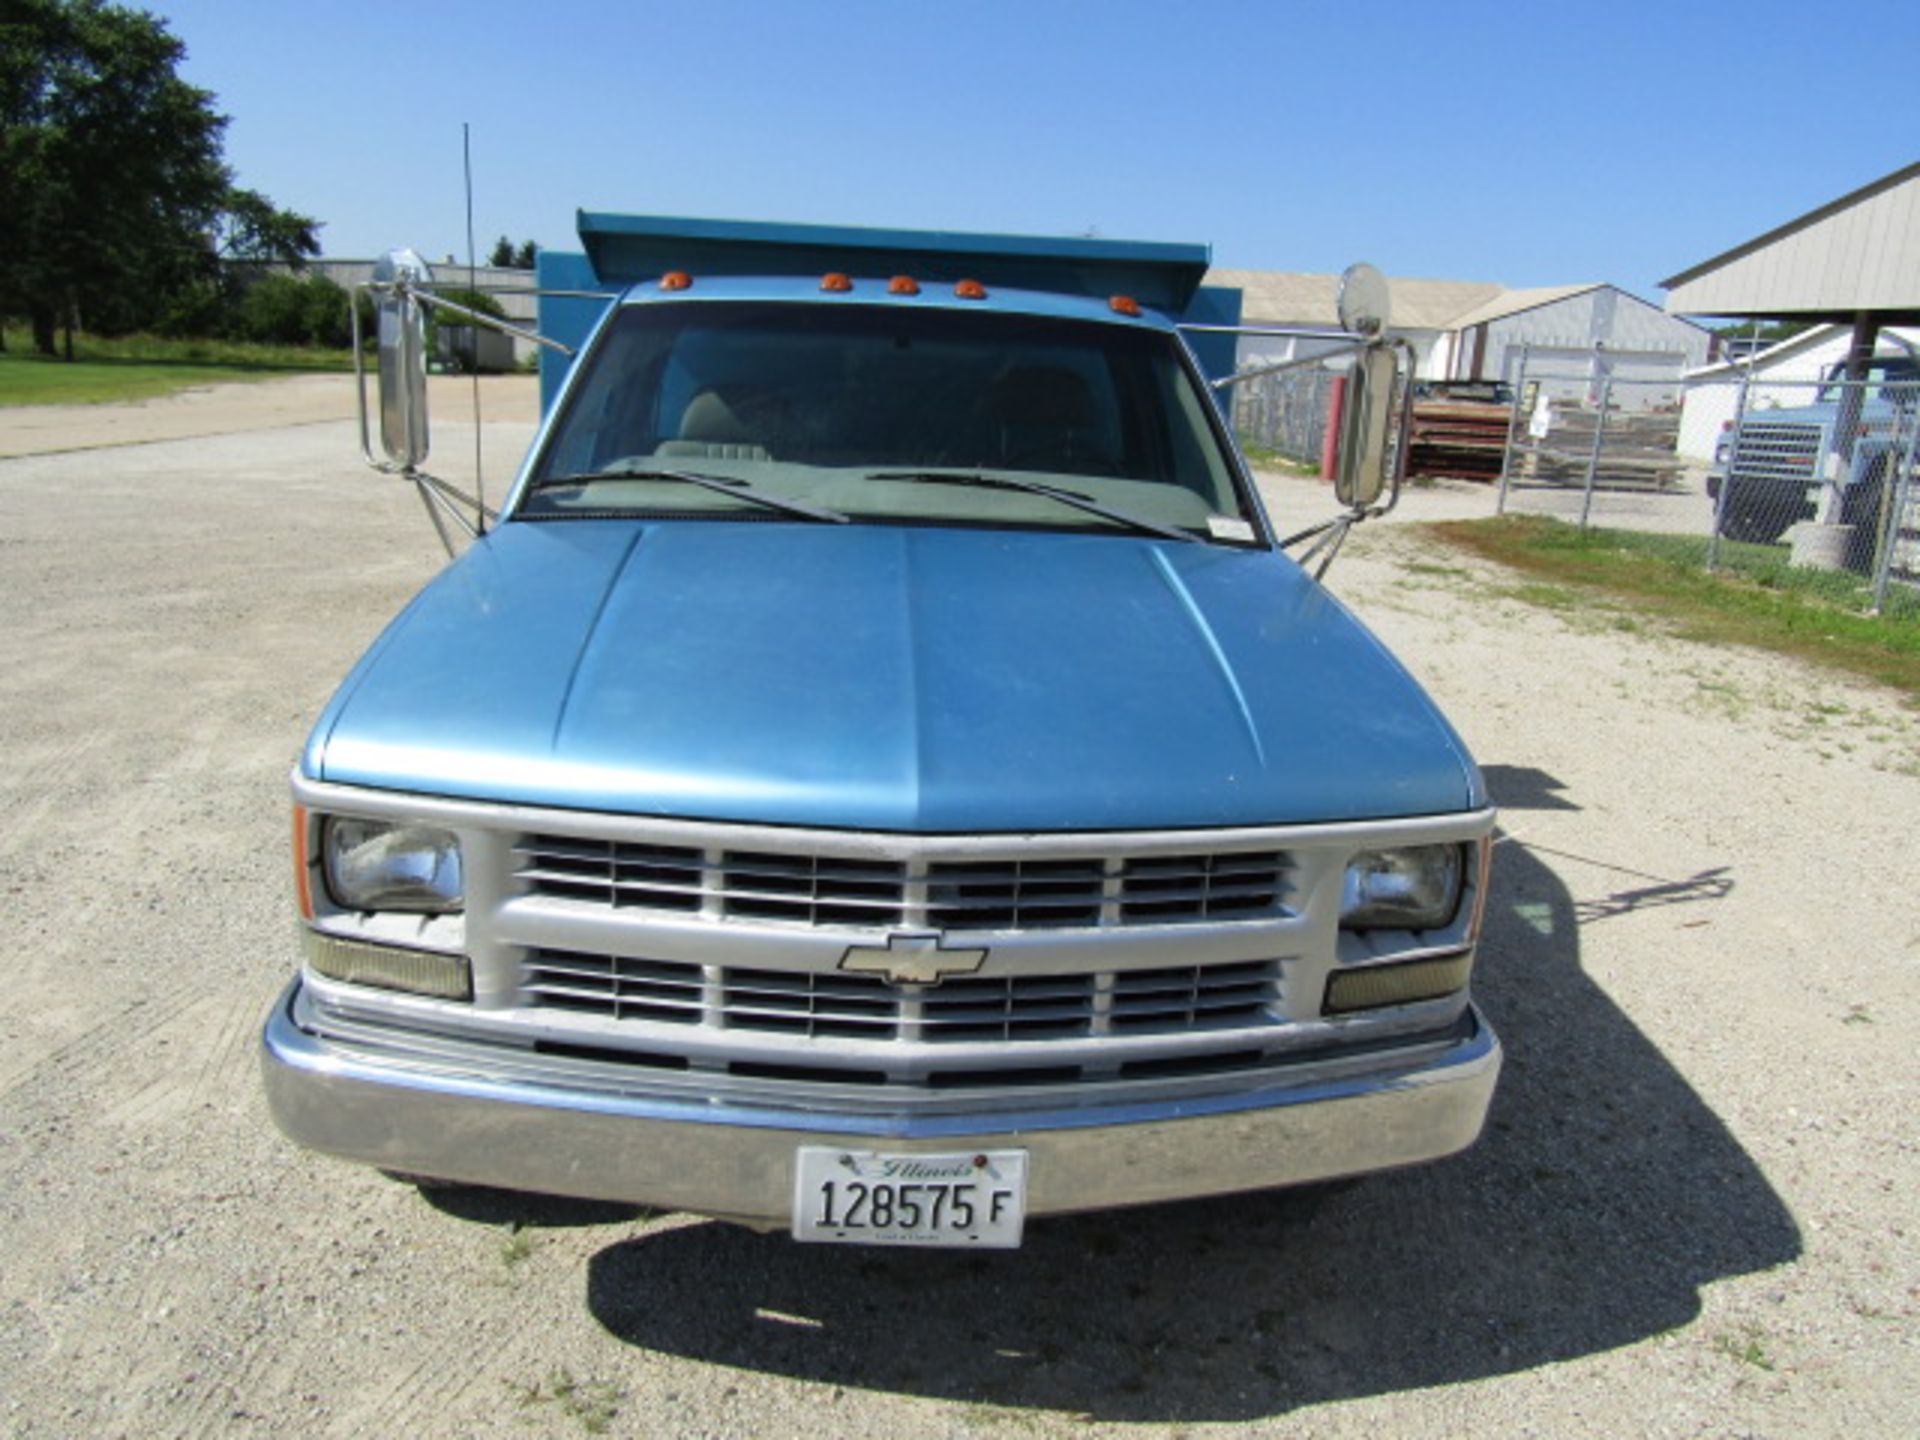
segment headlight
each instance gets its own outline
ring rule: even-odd
[[[463,905],[463,874],[458,840],[452,832],[437,827],[335,816],[325,820],[322,843],[326,884],[334,902],[344,909],[358,911],[400,911],[435,914],[458,911]]]
[[[1358,854],[1349,861],[1344,878],[1340,924],[1347,929],[1387,928],[1425,930],[1448,924],[1458,909],[1464,878],[1463,847],[1456,843],[1385,849]]]

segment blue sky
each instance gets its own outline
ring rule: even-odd
[[[1915,0],[1570,3],[1162,3],[975,0],[965,5],[535,0],[288,5],[279,0],[157,0],[149,5],[189,47],[184,72],[231,116],[226,155],[244,183],[324,220],[327,254],[362,257],[404,242],[430,256],[465,253],[460,123],[472,123],[476,230],[483,252],[500,233],[572,249],[575,209],[1208,242],[1219,265],[1329,272],[1366,258],[1394,274],[1538,285],[1607,280],[1659,301],[1658,280],[1920,157],[1920,4]]]

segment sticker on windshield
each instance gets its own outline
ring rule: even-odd
[[[1210,516],[1208,520],[1209,532],[1214,539],[1232,541],[1252,541],[1254,537],[1254,528],[1250,522],[1240,518],[1216,516]]]

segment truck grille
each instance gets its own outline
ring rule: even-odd
[[[1293,864],[1284,852],[1269,850],[1025,860],[1013,856],[919,864],[815,854],[667,846],[534,834],[517,846],[517,877],[533,894],[619,909],[629,908],[777,922],[799,926],[912,927],[951,931],[1124,926],[1285,915]]]
[[[710,1026],[807,1037],[939,1043],[1050,1040],[1118,1034],[1163,1034],[1247,1027],[1277,1022],[1282,964],[1275,960],[1133,970],[950,979],[934,987],[902,987],[872,976],[699,965],[545,949],[530,953],[522,975],[529,1003],[627,1021]]]
[[[1819,425],[1793,422],[1771,422],[1749,418],[1740,427],[1730,473],[1741,479],[1769,479],[1808,483],[1817,479],[1823,431]]]

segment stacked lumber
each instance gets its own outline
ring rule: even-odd
[[[1676,487],[1686,467],[1677,454],[1679,415],[1671,412],[1622,412],[1609,409],[1594,484],[1600,488],[1664,490]],[[1516,452],[1514,480],[1519,483],[1584,486],[1599,412],[1590,407],[1555,401],[1548,438],[1529,442],[1524,431],[1518,439],[1524,448]]]
[[[1508,405],[1461,400],[1431,399],[1414,401],[1408,471],[1411,475],[1491,481],[1499,477],[1506,445],[1512,408]]]

